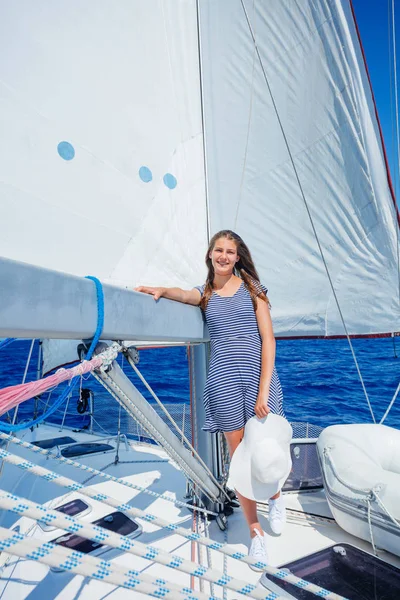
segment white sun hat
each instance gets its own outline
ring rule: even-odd
[[[266,501],[277,493],[283,486],[290,472],[292,465],[290,453],[290,444],[292,437],[292,427],[284,417],[270,413],[262,420],[254,416],[245,424],[244,437],[232,456],[229,473],[229,482],[244,497],[261,502]]]

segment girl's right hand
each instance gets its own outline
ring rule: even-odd
[[[163,296],[166,289],[167,288],[161,287],[153,287],[141,286],[134,288],[134,292],[135,291],[148,294],[153,295],[155,301],[156,300],[157,300]]]

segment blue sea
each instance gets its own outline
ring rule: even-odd
[[[306,421],[316,425],[323,426],[339,423],[371,422],[371,416],[347,340],[278,340],[277,345],[276,365],[280,377],[284,394],[284,406],[287,417],[292,421]],[[400,340],[385,339],[353,339],[353,345],[376,418],[378,422],[386,410],[400,380]],[[189,403],[189,384],[187,354],[185,347],[147,349],[140,352],[139,369],[161,400],[166,404]],[[16,341],[0,351],[0,388],[21,383],[30,346],[30,341]],[[83,387],[89,388],[95,393],[95,412],[102,415],[101,424],[106,431],[115,432],[119,409],[118,403],[91,377],[83,382]],[[77,415],[76,408],[78,390],[71,397],[65,424],[75,427],[81,427],[89,420],[87,415]],[[400,394],[384,424],[399,428],[400,424]],[[27,381],[36,379],[38,345],[36,341],[28,372]],[[142,393],[152,402],[151,396],[130,369],[129,364],[122,367]],[[31,418],[34,400],[30,400],[21,405],[18,417],[24,419]],[[55,422],[60,423],[63,417],[64,407],[51,418]],[[39,404],[43,408],[48,399],[44,395]],[[57,397],[59,389],[51,393]]]

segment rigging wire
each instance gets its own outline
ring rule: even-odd
[[[31,359],[34,346],[36,340],[32,339],[27,359],[23,376],[21,383],[24,384],[26,380],[27,375]],[[16,422],[17,417],[18,413],[19,406],[18,404],[15,408],[13,417],[12,422],[13,426]]]
[[[393,51],[393,69],[394,81],[395,103],[396,131],[395,141],[396,145],[397,163],[397,169],[394,170],[396,175],[400,173],[400,158],[399,143],[400,139],[399,132],[399,118],[398,97],[397,74],[396,45],[395,11],[394,0],[392,0],[392,29]],[[400,227],[399,223],[396,223],[396,234],[398,278],[398,291],[399,307],[400,305],[400,255],[399,232]],[[395,179],[395,185],[397,182],[397,176]],[[397,191],[396,186],[395,189]]]
[[[42,378],[42,342],[39,338],[38,351],[37,361],[36,374],[36,379],[38,380]],[[39,396],[35,396],[34,401],[33,419],[37,419],[38,413]]]
[[[178,425],[146,380],[134,363],[129,354],[127,354],[127,359],[131,367],[140,380],[152,396],[166,417],[171,423],[181,438],[186,444],[188,448],[202,466],[203,466],[210,478],[214,483],[226,497],[229,502],[229,498],[223,488],[210,469],[203,460],[199,454],[186,436],[183,430]]]
[[[16,338],[6,338],[1,341],[0,342],[0,349],[4,348],[16,340]]]
[[[389,41],[389,60],[390,82],[391,115],[392,133],[392,149],[394,161],[397,156],[397,168],[394,169],[394,175],[395,189],[397,192],[397,177],[400,173],[399,130],[398,96],[397,79],[396,45],[395,12],[394,0],[388,0],[388,19]],[[400,390],[400,382],[389,405],[379,423],[383,424],[392,408]],[[399,284],[399,306],[400,304],[400,269],[399,226],[396,226],[397,255]],[[393,331],[392,336],[393,342],[394,358],[397,358],[395,339],[395,334]],[[390,37],[392,37],[393,49],[393,76],[392,73],[392,67]],[[395,115],[395,120],[393,116],[393,77],[394,79]]]
[[[200,95],[201,101],[200,105],[201,113],[202,133],[203,151],[204,173],[205,202],[206,214],[206,229],[207,243],[209,243],[211,236],[211,221],[209,197],[208,180],[207,155],[207,148],[205,130],[205,119],[204,96],[202,57],[201,37],[200,10],[199,4],[200,0],[196,0],[196,11],[197,33],[198,59]]]
[[[35,342],[35,339],[32,339],[29,351],[22,380],[21,384],[24,384],[26,380],[27,375],[30,363]],[[17,405],[14,410],[13,418],[12,418],[10,426],[15,425],[18,413],[19,405]],[[4,462],[2,462],[0,466],[0,476],[3,472]],[[13,341],[13,338],[7,338],[11,341],[3,345],[3,347],[7,345]],[[6,449],[8,448],[10,441],[6,445]],[[10,433],[13,433],[11,429]]]
[[[235,217],[234,224],[234,230],[236,230],[237,223],[239,212],[239,208],[241,203],[244,179],[247,161],[247,157],[250,134],[250,130],[252,115],[253,104],[254,90],[254,79],[256,56],[255,43],[253,46],[252,72],[251,79],[251,90],[249,110],[246,139],[245,148],[242,171],[239,191],[239,195],[237,204]],[[253,0],[253,15],[255,10],[255,0]],[[255,26],[254,27],[254,34],[256,38]]]
[[[358,362],[344,318],[324,254],[315,226],[314,222],[300,179],[286,134],[280,116],[261,56],[253,31],[253,28],[250,22],[246,8],[243,0],[240,0],[247,23],[256,51],[258,58],[268,90],[277,119],[289,157],[298,186],[305,206],[324,266],[329,282],[341,320],[350,348],[369,409],[373,422],[376,423],[375,417],[359,366]]]
[[[204,481],[201,481],[191,467],[170,444],[156,427],[131,400],[111,377],[105,371],[100,375],[94,371],[92,375],[118,402],[122,402],[125,409],[133,418],[140,421],[140,425],[148,432],[155,442],[165,449],[169,455],[179,466],[185,475],[190,481],[197,482],[204,493],[212,502],[218,502],[218,498],[214,494],[213,490],[206,487]],[[216,485],[208,475],[208,483],[213,485],[223,494],[227,494],[220,484]]]
[[[397,397],[400,390],[400,383],[399,383],[397,388],[391,401],[385,413],[380,421],[380,424],[384,424],[383,423],[386,419]]]
[[[393,76],[393,66],[392,27],[391,6],[392,0],[388,0],[388,52],[389,74],[389,90],[390,104],[391,126],[391,136],[392,156],[395,163],[397,163],[397,155],[396,132],[395,118],[394,101]],[[397,167],[394,170],[394,189],[397,190],[398,176]]]
[[[400,172],[399,134],[398,94],[397,81],[396,43],[395,18],[395,13],[394,0],[388,0],[388,23],[389,45],[389,61],[390,83],[391,116],[392,134],[392,151],[394,161],[397,156],[397,168],[394,169],[394,175],[395,189],[397,192],[397,177]],[[400,390],[400,382],[389,405],[379,423],[383,424],[392,408]],[[400,267],[399,244],[399,227],[396,227],[397,254],[399,283],[399,305],[400,303]],[[393,342],[394,358],[397,358],[395,339],[395,334],[393,331],[392,336]],[[395,115],[395,120],[393,114],[393,77],[394,79]],[[391,57],[392,55],[390,41],[391,36],[393,41],[393,75],[392,72],[392,62]]]

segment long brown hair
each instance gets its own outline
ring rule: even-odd
[[[257,305],[256,298],[258,297],[267,302],[269,307],[270,305],[268,298],[264,293],[260,294],[255,285],[257,282],[260,283],[259,277],[249,250],[247,246],[239,235],[230,230],[221,230],[213,236],[208,247],[205,259],[208,271],[204,292],[200,304],[200,308],[205,312],[209,300],[213,292],[214,274],[214,270],[211,259],[209,255],[213,250],[217,240],[221,238],[225,238],[235,243],[239,260],[236,264],[235,270],[242,279],[250,295],[255,311],[257,310]]]

